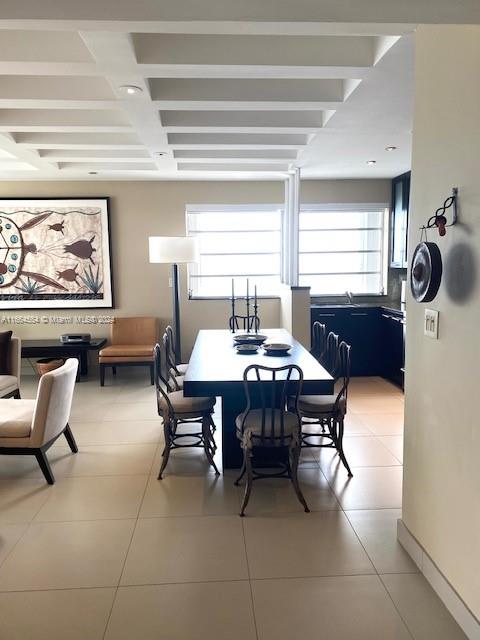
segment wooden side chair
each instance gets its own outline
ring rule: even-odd
[[[168,325],[165,330],[169,341],[169,349],[166,354],[167,366],[174,370],[174,375],[179,376],[184,375],[188,368],[188,363],[176,363],[175,352],[174,348],[175,342],[175,338],[174,331],[171,325]]]
[[[229,329],[233,332],[238,331],[253,332],[257,333],[260,329],[260,319],[258,315],[240,315],[236,314],[229,317]]]
[[[325,348],[321,358],[320,357],[320,362],[331,375],[335,377],[338,360],[339,336],[333,332],[329,332],[326,338],[325,344]]]
[[[301,447],[333,448],[337,450],[338,454],[350,477],[353,475],[350,468],[343,450],[344,420],[347,410],[347,401],[350,376],[350,345],[342,341],[338,347],[337,367],[338,377],[336,385],[339,391],[331,395],[301,395],[298,399],[298,409],[301,415],[303,428],[301,436]],[[314,432],[315,424],[321,429],[318,433]]]
[[[78,449],[69,425],[70,413],[78,366],[78,359],[70,357],[62,366],[43,375],[40,379],[36,400],[10,399],[0,399],[0,454],[7,455],[31,455],[35,456],[48,484],[54,484],[55,479],[46,456],[46,452],[59,436],[64,435],[72,452],[77,453]]]
[[[254,480],[267,477],[284,477],[291,480],[298,499],[306,512],[310,512],[298,482],[298,467],[301,450],[301,417],[297,408],[298,399],[303,379],[303,371],[296,365],[289,365],[277,368],[272,368],[259,365],[249,365],[244,372],[244,385],[247,402],[245,411],[236,417],[236,433],[243,451],[243,465],[239,478],[234,482],[237,486],[246,473],[246,486],[240,516],[244,516]],[[272,453],[273,467],[279,470],[273,473],[263,472],[254,464],[256,456],[264,454],[268,459],[268,452]],[[290,412],[287,407],[287,401],[290,405]]]
[[[326,325],[319,322],[320,321],[315,321],[312,326],[312,344],[310,352],[317,360],[321,361],[323,357],[326,347]]]
[[[179,391],[183,389],[183,385],[184,375],[180,373],[175,364],[173,346],[171,335],[167,330],[163,335],[162,342],[165,355],[165,370],[167,385],[169,391]]]
[[[215,397],[185,397],[182,390],[168,391],[168,380],[164,376],[162,370],[162,353],[160,345],[156,344],[154,348],[154,366],[158,413],[163,419],[165,445],[162,455],[162,464],[159,472],[158,479],[162,479],[162,475],[167,465],[171,450],[179,448],[203,448],[208,461],[218,475],[220,475],[213,458],[216,450],[216,445],[213,435],[215,428],[212,416],[216,400]],[[188,432],[180,429],[181,425],[188,425],[200,424],[200,428]]]

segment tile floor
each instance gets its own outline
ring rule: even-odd
[[[141,375],[120,370],[117,379],[101,389],[95,379],[77,384],[71,423],[80,451],[73,457],[63,441],[56,443],[49,455],[58,483],[47,487],[34,461],[24,458],[3,457],[0,466],[0,639],[93,640],[199,640],[214,638],[221,640],[373,640],[460,640],[464,635],[396,540],[396,521],[401,513],[403,395],[382,379],[353,379],[344,447],[355,477],[349,480],[332,451],[308,450],[302,457],[300,477],[312,514],[303,513],[287,480],[268,480],[255,484],[245,520],[237,517],[242,491],[234,487],[231,471],[216,479],[199,451],[172,452],[165,480],[156,480],[162,447],[161,422],[156,414],[153,389]],[[36,379],[25,377],[22,397],[35,397]]]

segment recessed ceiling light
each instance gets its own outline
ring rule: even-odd
[[[122,92],[128,95],[132,95],[139,94],[143,92],[143,90],[141,87],[134,85],[123,85],[118,88],[122,91]]]
[[[365,163],[368,165],[374,165],[376,164],[376,160],[370,160]]]
[[[390,152],[393,151],[397,150],[397,147],[395,146],[387,146],[385,149],[385,150]]]

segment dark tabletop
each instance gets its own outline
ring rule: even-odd
[[[261,333],[267,335],[267,342],[279,342],[291,344],[292,348],[288,356],[282,357],[265,355],[263,349],[252,355],[240,355],[235,351],[232,332],[225,330],[203,330],[199,331],[184,380],[184,392],[186,396],[211,395],[221,395],[226,390],[243,383],[243,374],[246,367],[251,364],[259,364],[271,367],[279,367],[289,364],[296,364],[302,369],[304,377],[303,388],[305,392],[317,390],[321,393],[331,393],[333,389],[333,380],[330,375],[309,352],[284,329],[262,329]]]

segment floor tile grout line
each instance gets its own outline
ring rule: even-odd
[[[108,628],[113,611],[123,574],[135,533],[139,520],[139,515],[148,487],[150,479],[150,475],[154,464],[156,451],[155,450],[150,467],[150,472],[146,479],[145,485],[141,499],[140,499],[137,511],[137,515],[130,539],[125,555],[120,572],[117,585],[113,596],[112,603],[106,622],[104,632],[102,638],[105,639]]]
[[[157,444],[150,463],[149,472],[146,478],[143,492],[138,504],[137,514],[128,546],[125,555],[119,575],[118,581],[112,600],[112,604],[106,622],[102,638],[105,639],[110,621],[112,615],[120,585],[123,575],[128,556],[139,520],[139,516],[148,487],[157,452],[159,445]]]
[[[250,570],[250,563],[249,563],[247,546],[245,530],[245,520],[243,517],[241,520],[242,531],[244,544],[244,548],[246,561],[248,578],[250,595],[251,606],[256,638],[256,640],[259,640],[258,628],[257,623],[253,590],[251,575]],[[239,503],[239,509],[241,506]]]
[[[400,465],[403,467],[403,461],[398,457],[396,453],[389,449],[385,444],[381,442],[380,438],[391,437],[400,437],[402,440],[402,444],[403,442],[403,438],[404,438],[403,434],[390,434],[388,435],[376,435],[374,436],[380,443],[386,449],[398,460]]]
[[[355,534],[359,542],[370,561],[375,571],[375,574],[380,582],[383,588],[386,593],[399,617],[402,621],[408,634],[411,636],[412,640],[416,640],[414,636],[399,610],[391,595],[385,585],[380,573],[378,572],[377,568],[363,543],[358,534],[345,509],[341,508],[343,512]]]
[[[398,575],[402,576],[406,575],[419,576],[418,572],[411,573],[387,573],[383,574],[367,573],[339,574],[328,574],[289,576],[276,576],[249,578],[227,578],[207,580],[195,580],[160,582],[150,582],[123,584],[116,586],[111,584],[82,586],[62,587],[56,587],[37,589],[28,588],[24,589],[14,589],[10,590],[0,589],[0,594],[19,593],[34,593],[54,591],[77,591],[99,589],[109,589],[113,590],[140,587],[158,586],[212,584],[233,583],[246,582],[264,582],[282,580],[282,581],[305,580],[310,580],[336,578],[349,578],[372,577],[387,575]]]
[[[70,523],[115,521],[130,520],[162,520],[172,518],[199,518],[210,517],[214,518],[232,516],[238,512],[234,511],[222,513],[194,513],[138,516],[138,519],[135,515],[112,517],[104,517],[94,518],[90,517],[62,520],[47,520],[11,521],[0,521],[0,526],[19,526],[23,525],[27,527],[37,524],[53,524]],[[311,509],[311,513],[318,514],[343,511],[347,516],[347,512],[378,511],[398,511],[399,507],[361,508],[353,508],[343,509],[338,502],[339,507],[333,508]],[[256,513],[250,517],[264,517],[268,518],[272,517],[292,515],[299,512],[293,508],[287,511],[263,511],[260,513]],[[150,475],[146,483],[153,478]],[[399,573],[416,573],[414,572],[398,572]],[[396,572],[382,572],[388,574]]]
[[[176,582],[148,583],[140,583],[121,585],[116,586],[112,585],[81,586],[69,587],[56,587],[40,589],[34,589],[30,588],[26,589],[4,590],[0,589],[0,594],[31,593],[53,592],[62,591],[80,591],[100,589],[109,589],[115,591],[119,589],[142,587],[157,586],[185,585],[192,584],[229,583],[246,582],[250,581],[247,579],[220,579],[222,580]]]
[[[0,564],[0,570],[13,552],[22,539],[26,536],[31,527],[34,522],[35,518],[47,502],[51,496],[47,496],[34,514],[32,518],[29,522],[23,523],[3,523],[6,524],[26,524],[25,529],[22,534],[7,554]],[[49,491],[53,488],[51,487],[45,491]],[[0,521],[0,526],[2,524]]]
[[[31,522],[29,523],[22,523],[20,524],[25,524],[25,529],[9,551],[0,563],[0,571],[1,573],[1,568],[13,552],[22,539],[23,539],[30,527]],[[15,525],[12,523],[9,524],[12,526],[21,526],[19,525]]]
[[[400,612],[390,593],[389,593],[373,560],[362,541],[349,517],[347,513],[343,509],[343,512],[349,523],[355,535],[373,567],[376,575],[393,606],[403,623],[412,640],[416,640],[414,636]]]
[[[404,625],[412,640],[416,640],[415,636],[413,632],[407,622],[404,618],[392,596],[386,586],[382,578],[382,574],[377,574],[382,586],[393,605]]]

